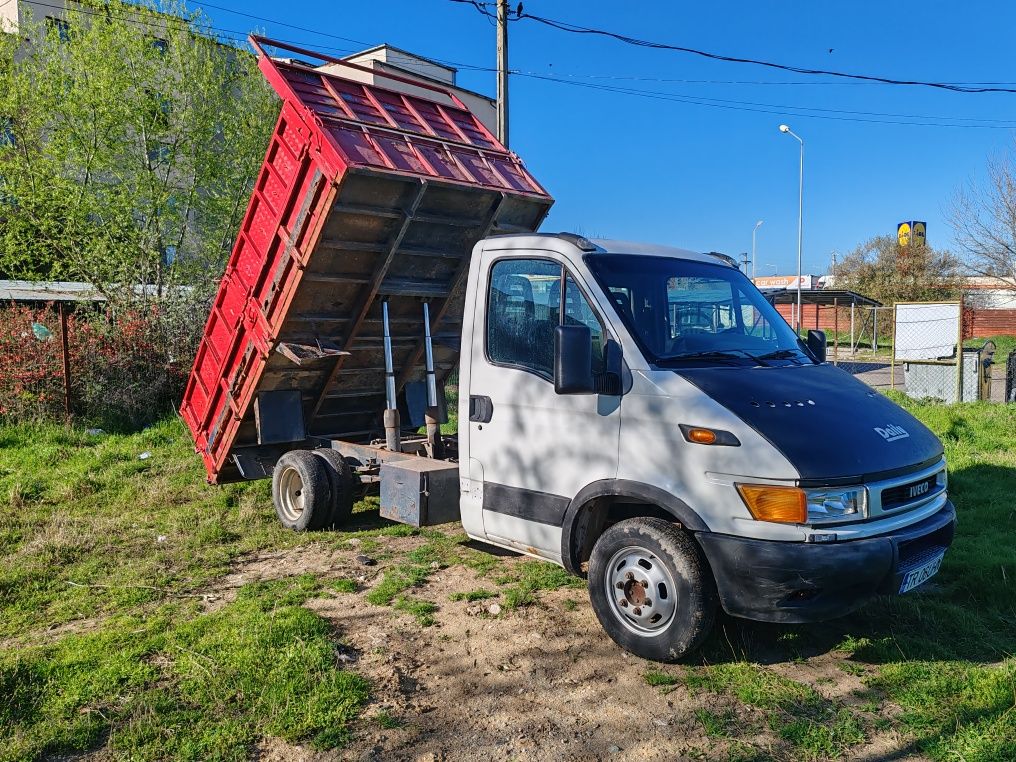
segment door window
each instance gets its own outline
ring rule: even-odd
[[[603,373],[605,368],[603,355],[604,337],[604,329],[598,317],[572,277],[569,274],[566,278],[566,296],[564,310],[564,325],[584,325],[590,329],[592,346],[592,369],[594,376]]]
[[[488,298],[487,323],[487,351],[490,362],[524,368],[549,378],[553,377],[553,334],[559,318],[561,266],[547,260],[507,259],[496,262],[492,268]]]
[[[524,368],[550,380],[553,376],[554,329],[558,325],[586,325],[591,331],[593,374],[602,373],[604,368],[603,349],[605,335],[604,326],[570,274],[565,276],[565,297],[563,311],[561,303],[562,266],[546,260],[522,259],[507,259],[496,262],[491,269],[487,314],[487,354],[490,362]]]

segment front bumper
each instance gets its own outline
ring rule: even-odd
[[[898,591],[906,574],[951,546],[957,517],[952,503],[948,502],[939,512],[917,523],[881,536],[838,543],[820,544],[758,540],[705,532],[696,535],[712,569],[722,607],[731,615],[762,621],[795,623],[820,621],[842,616],[856,609],[876,594],[892,594]]]

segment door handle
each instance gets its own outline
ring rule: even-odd
[[[469,401],[469,421],[474,422],[487,423],[492,419],[493,407],[491,399],[487,396],[471,395]]]

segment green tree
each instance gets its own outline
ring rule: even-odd
[[[215,285],[227,258],[279,106],[249,52],[217,42],[206,18],[181,6],[138,6],[118,0],[104,0],[67,13],[67,28],[30,23],[22,35],[0,34],[0,274],[10,277],[85,280],[113,298],[133,300],[134,288],[117,288],[115,284],[152,284],[158,292],[175,284]]]
[[[861,244],[840,261],[836,269],[836,285],[874,298],[887,305],[902,301],[928,301],[954,298],[959,294],[958,261],[950,252],[936,249],[926,244],[913,244],[901,248],[895,236],[883,235],[874,237]]]

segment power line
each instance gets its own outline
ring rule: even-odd
[[[1016,120],[998,120],[963,117],[943,117],[931,115],[887,114],[876,112],[853,111],[729,100],[625,87],[592,82],[580,82],[560,76],[517,70],[511,70],[513,75],[566,85],[644,98],[720,109],[779,115],[793,115],[809,118],[868,123],[933,127],[1009,129],[1016,127]],[[176,24],[185,29],[204,29],[219,33],[234,42],[244,43],[248,32],[215,27],[203,19],[192,21],[175,15],[159,13],[158,18],[161,23]],[[78,8],[71,12],[97,16],[117,18],[151,30],[154,22],[110,12]],[[436,62],[476,71],[495,72],[497,68],[480,66],[437,58],[430,58]],[[346,54],[357,52],[349,49],[320,45],[324,50]],[[303,46],[316,44],[300,40],[277,38],[282,42]],[[36,1],[38,6],[65,11],[65,6]],[[268,19],[244,13],[240,15],[274,24]],[[955,122],[991,122],[991,124],[966,124],[950,123],[949,119]],[[392,58],[412,62],[410,58],[396,54]],[[931,123],[911,120],[940,120]],[[469,0],[452,0],[471,4]],[[340,38],[363,44],[349,38]]]
[[[235,15],[240,16],[267,23],[321,36],[353,43],[359,45],[370,47],[370,43],[326,32],[292,24],[292,23],[277,20],[259,16],[226,7],[215,5],[199,0],[199,6],[211,8]]]
[[[947,119],[951,117],[939,117],[912,115],[897,115],[887,114],[888,119],[864,118],[863,114],[869,113],[875,116],[884,116],[873,112],[842,112],[846,114],[861,114],[857,116],[845,116],[809,113],[794,113],[808,107],[781,106],[770,104],[755,104],[750,102],[728,101],[676,94],[619,87],[594,83],[572,81],[544,75],[515,72],[519,76],[528,77],[573,86],[658,100],[730,110],[779,115],[792,115],[808,118],[880,124],[951,128],[1014,129],[1016,124],[962,124],[939,122],[903,121],[905,119]]]
[[[558,30],[574,34],[606,37],[632,46],[685,53],[723,62],[753,65],[804,75],[824,76],[890,85],[927,87],[962,93],[1016,93],[1016,88],[987,85],[962,85],[943,82],[934,82],[914,80],[903,80],[879,76],[849,73],[832,70],[815,69],[761,60],[727,55],[687,47],[641,39],[606,30],[598,29],[521,12],[517,15],[517,20],[527,19]],[[488,18],[491,14],[484,3],[468,0],[450,0],[454,2],[470,4]]]
[[[895,118],[902,119],[921,119],[947,121],[983,122],[1002,125],[1006,127],[1016,128],[1016,119],[1000,119],[954,116],[943,116],[923,114],[909,114],[876,112],[789,105],[732,100],[651,90],[645,90],[600,84],[577,82],[535,72],[513,71],[516,75],[525,76],[579,86],[584,86],[631,95],[657,96],[669,98],[683,98],[730,105],[763,107],[782,110],[772,113],[785,113],[791,111],[812,111],[824,113]]]
[[[798,80],[730,80],[670,78],[624,75],[585,74],[579,73],[563,73],[558,76],[566,77],[588,79],[687,84],[766,86],[853,86],[876,85],[881,83],[860,81]],[[945,84],[964,85],[1011,85],[1016,86],[1016,82],[950,82]]]

